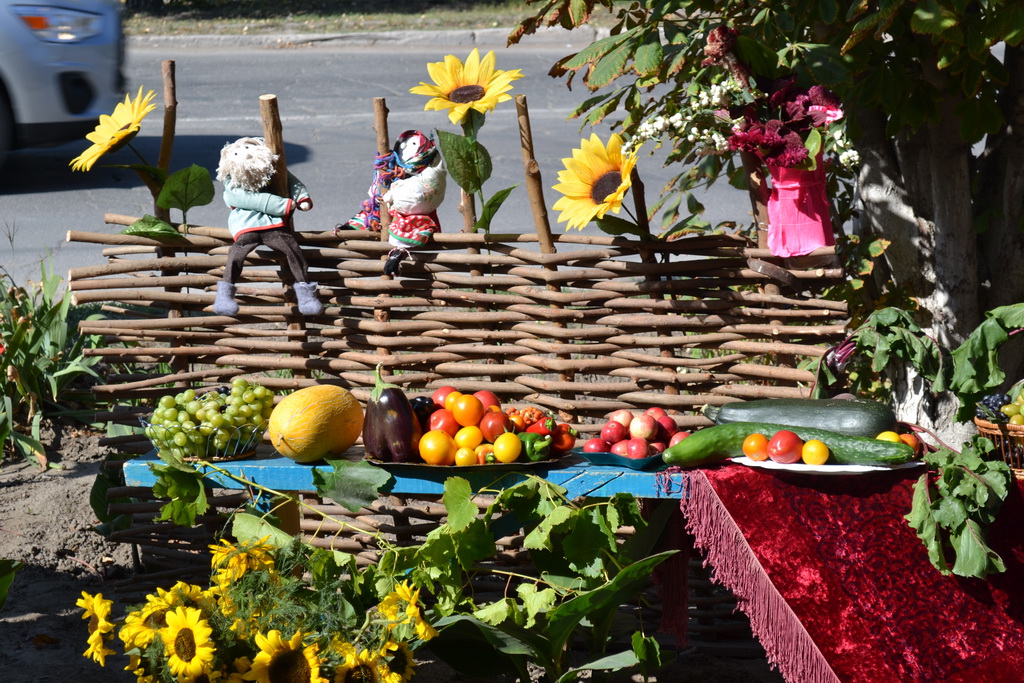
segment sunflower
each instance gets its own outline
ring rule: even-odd
[[[317,655],[317,646],[313,644],[302,648],[303,633],[297,630],[290,640],[284,640],[278,630],[271,630],[266,635],[256,634],[255,641],[259,651],[252,663],[252,669],[245,676],[245,680],[254,681],[258,683],[326,683],[320,675],[320,661]]]
[[[195,679],[202,674],[210,672],[216,647],[210,637],[213,631],[199,609],[179,606],[166,613],[166,627],[160,630],[171,673],[179,678]]]
[[[377,653],[365,649],[358,651],[354,648],[347,648],[344,664],[338,666],[335,671],[334,683],[382,683],[383,679],[380,659]]]
[[[590,140],[582,140],[580,148],[573,150],[573,157],[562,159],[566,169],[558,173],[559,183],[552,188],[564,194],[552,207],[563,212],[558,218],[559,222],[568,221],[567,229],[576,228],[581,230],[595,218],[603,218],[608,211],[619,213],[625,192],[631,187],[631,174],[636,162],[636,150],[624,155],[622,151],[622,140],[618,134],[611,134],[606,148],[596,134],[592,134]]]
[[[214,582],[221,591],[226,591],[232,584],[236,582],[247,572],[259,570],[271,572],[276,568],[272,553],[273,548],[265,543],[266,537],[249,546],[241,549],[222,538],[220,545],[209,545],[212,554],[211,565],[216,571]]]
[[[243,683],[245,680],[244,675],[248,673],[252,667],[252,663],[249,658],[243,656],[235,659],[232,664],[232,670],[229,674],[227,679],[228,683]]]
[[[83,656],[91,658],[102,666],[105,666],[105,657],[116,653],[106,647],[107,641],[112,638],[111,633],[116,626],[109,619],[112,604],[111,600],[104,599],[100,592],[93,596],[83,591],[80,599],[76,601],[76,605],[84,610],[82,618],[89,620],[88,627],[89,635],[87,639],[88,647]]]
[[[148,594],[146,603],[138,610],[132,612],[127,615],[118,635],[123,642],[126,650],[138,647],[142,651],[151,644],[157,636],[159,630],[166,625],[165,615],[170,607],[164,597],[158,595]],[[159,591],[165,595],[166,591]]]
[[[379,661],[379,667],[382,677],[382,683],[405,683],[410,680],[415,673],[415,664],[412,652],[405,642],[388,641],[381,650]]]
[[[127,93],[124,102],[118,103],[111,116],[101,115],[98,124],[94,130],[85,137],[94,144],[70,162],[73,171],[89,171],[98,159],[108,153],[116,151],[129,142],[137,134],[146,115],[157,107],[151,103],[156,93],[151,90],[143,97],[141,85],[137,95],[133,100]]]
[[[453,125],[463,121],[470,108],[482,114],[494,109],[498,103],[512,99],[508,92],[512,89],[511,82],[522,77],[520,70],[496,70],[494,53],[490,50],[481,61],[477,48],[473,48],[464,65],[455,55],[447,55],[443,62],[428,63],[427,70],[435,84],[422,83],[410,89],[411,93],[432,97],[425,106],[425,110],[449,110],[449,118]]]

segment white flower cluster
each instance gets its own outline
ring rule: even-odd
[[[860,157],[858,152],[853,148],[852,144],[846,136],[844,128],[839,128],[831,132],[834,148],[838,155],[839,162],[845,167],[850,168],[860,164]]]
[[[728,117],[722,115],[733,103],[733,94],[743,90],[743,85],[731,78],[723,82],[714,84],[707,89],[698,90],[683,106],[682,110],[669,116],[659,116],[643,121],[639,126],[637,136],[626,143],[624,151],[629,152],[647,140],[660,138],[667,135],[672,138],[683,139],[692,144],[698,153],[717,154],[729,151],[728,135],[733,123]]]

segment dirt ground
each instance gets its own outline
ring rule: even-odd
[[[129,546],[111,543],[92,530],[97,521],[89,503],[91,487],[106,454],[98,436],[66,426],[48,436],[50,457],[59,468],[42,471],[34,463],[6,463],[0,472],[0,558],[20,560],[27,566],[17,574],[0,615],[0,631],[4,645],[0,650],[0,680],[5,683],[130,682],[136,678],[122,670],[128,659],[120,655],[109,658],[105,669],[83,657],[87,629],[75,602],[83,591],[115,599],[115,615],[119,604],[111,582],[129,576],[133,570]],[[670,681],[698,680],[713,683],[778,683],[784,680],[757,651],[740,657],[720,656],[698,644],[679,653],[678,662],[649,680]],[[458,675],[440,662],[422,661],[414,680],[423,683],[472,680]],[[632,680],[626,676],[616,676],[619,681]]]

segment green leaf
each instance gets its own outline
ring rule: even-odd
[[[547,588],[539,590],[536,584],[530,583],[524,583],[519,586],[517,593],[525,608],[527,619],[524,625],[526,629],[533,629],[537,624],[537,616],[546,613],[555,606],[557,594],[553,589]]]
[[[526,665],[527,661],[536,661],[543,657],[546,650],[544,637],[508,624],[496,627],[470,616],[454,615],[439,619],[434,625],[440,634],[427,643],[427,648],[462,674],[481,679],[493,680],[503,674],[525,680],[531,680]],[[541,665],[547,662],[537,661]]]
[[[620,605],[638,593],[649,580],[654,567],[674,555],[676,551],[669,551],[650,556],[625,567],[607,583],[596,589],[576,596],[558,606],[548,614],[548,654],[552,658],[563,650],[577,625],[591,613],[603,610],[611,606]]]
[[[137,220],[122,230],[122,234],[136,235],[156,239],[164,239],[171,238],[176,239],[182,237],[178,230],[168,223],[151,215],[147,214],[142,218]]]
[[[462,477],[452,476],[445,481],[444,486],[443,502],[447,511],[447,525],[456,531],[466,528],[477,519],[478,509],[472,500],[472,489],[468,481]]]
[[[482,208],[480,217],[474,227],[475,231],[489,232],[492,219],[509,195],[518,185],[514,185],[510,187],[497,192],[489,198]]]
[[[161,507],[158,520],[169,520],[178,525],[189,527],[195,525],[197,516],[205,514],[209,507],[202,475],[193,469],[184,471],[172,466],[152,465],[152,469],[159,475],[153,486],[153,493],[158,498],[166,498],[171,499]]]
[[[626,72],[626,65],[631,53],[631,46],[627,43],[615,49],[599,60],[583,80],[592,91],[608,85]]]
[[[938,35],[957,26],[957,18],[951,11],[944,7],[936,0],[918,0],[911,19],[911,27],[913,32]]]
[[[9,589],[14,579],[16,573],[24,568],[24,564],[19,561],[7,559],[0,559],[0,609],[4,606]]]
[[[345,460],[325,460],[332,470],[325,472],[320,468],[315,466],[312,471],[313,479],[318,495],[330,499],[351,511],[356,511],[363,507],[367,507],[377,500],[380,490],[391,481],[392,477],[388,472],[365,461],[354,462]]]
[[[522,546],[527,549],[545,549],[554,550],[551,537],[552,531],[571,518],[572,512],[568,506],[562,506],[554,509],[550,514],[546,515],[540,523],[525,536]]]
[[[607,655],[585,663],[569,670],[555,681],[558,683],[566,683],[577,680],[582,672],[599,670],[610,671],[617,671],[636,666],[638,662],[638,658],[635,652],[630,650],[625,650],[618,653]]]
[[[950,571],[945,558],[945,554],[939,532],[939,527],[932,514],[929,489],[928,474],[923,474],[915,483],[913,489],[914,493],[911,510],[905,518],[908,523],[915,531],[920,540],[924,543],[930,562],[944,575],[948,575]]]
[[[486,605],[473,612],[473,616],[487,624],[496,626],[501,624],[506,621],[511,613],[513,602],[510,598],[505,598]]]
[[[207,169],[194,164],[187,168],[177,171],[168,177],[166,182],[163,186],[156,202],[159,207],[166,209],[175,208],[185,212],[192,208],[209,204],[213,199],[215,192],[213,182]]]
[[[232,523],[232,534],[240,542],[246,542],[253,543],[262,541],[275,548],[286,548],[294,541],[293,537],[270,523],[263,518],[252,514],[240,512],[234,515]]]
[[[1005,566],[1000,556],[984,543],[982,531],[978,523],[973,520],[968,520],[963,530],[957,535],[953,535],[951,540],[956,553],[956,558],[952,571],[956,576],[983,578],[991,573],[1005,572]]]
[[[447,131],[437,130],[438,139],[448,172],[462,190],[471,195],[477,193],[490,176],[492,171],[490,157],[486,149],[478,142]]]
[[[604,232],[609,235],[618,236],[631,234],[643,238],[650,238],[650,232],[629,221],[607,213],[603,218],[595,219],[596,225]]]
[[[660,69],[664,55],[659,35],[656,30],[648,34],[646,41],[638,47],[634,56],[634,67],[637,73],[642,76],[646,76],[654,73]]]

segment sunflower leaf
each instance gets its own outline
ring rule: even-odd
[[[176,238],[181,237],[180,233],[170,224],[147,213],[144,217],[134,222],[121,231],[122,234],[134,235],[156,239],[165,238]]]
[[[489,198],[482,208],[481,215],[474,227],[475,232],[489,232],[492,219],[498,210],[510,194],[518,185],[518,184],[499,191]]]
[[[650,232],[627,220],[614,216],[607,215],[603,218],[595,219],[597,226],[605,233],[618,236],[628,234],[636,235],[641,238],[646,238],[650,236]]]
[[[480,143],[450,132],[438,130],[437,132],[442,154],[449,173],[462,190],[472,195],[479,191],[486,180],[490,177],[492,169],[490,154]]]
[[[187,168],[178,170],[167,178],[157,199],[157,205],[162,208],[167,209],[175,208],[185,212],[194,207],[206,205],[212,201],[214,196],[214,186],[208,170],[200,166],[194,164]]]

